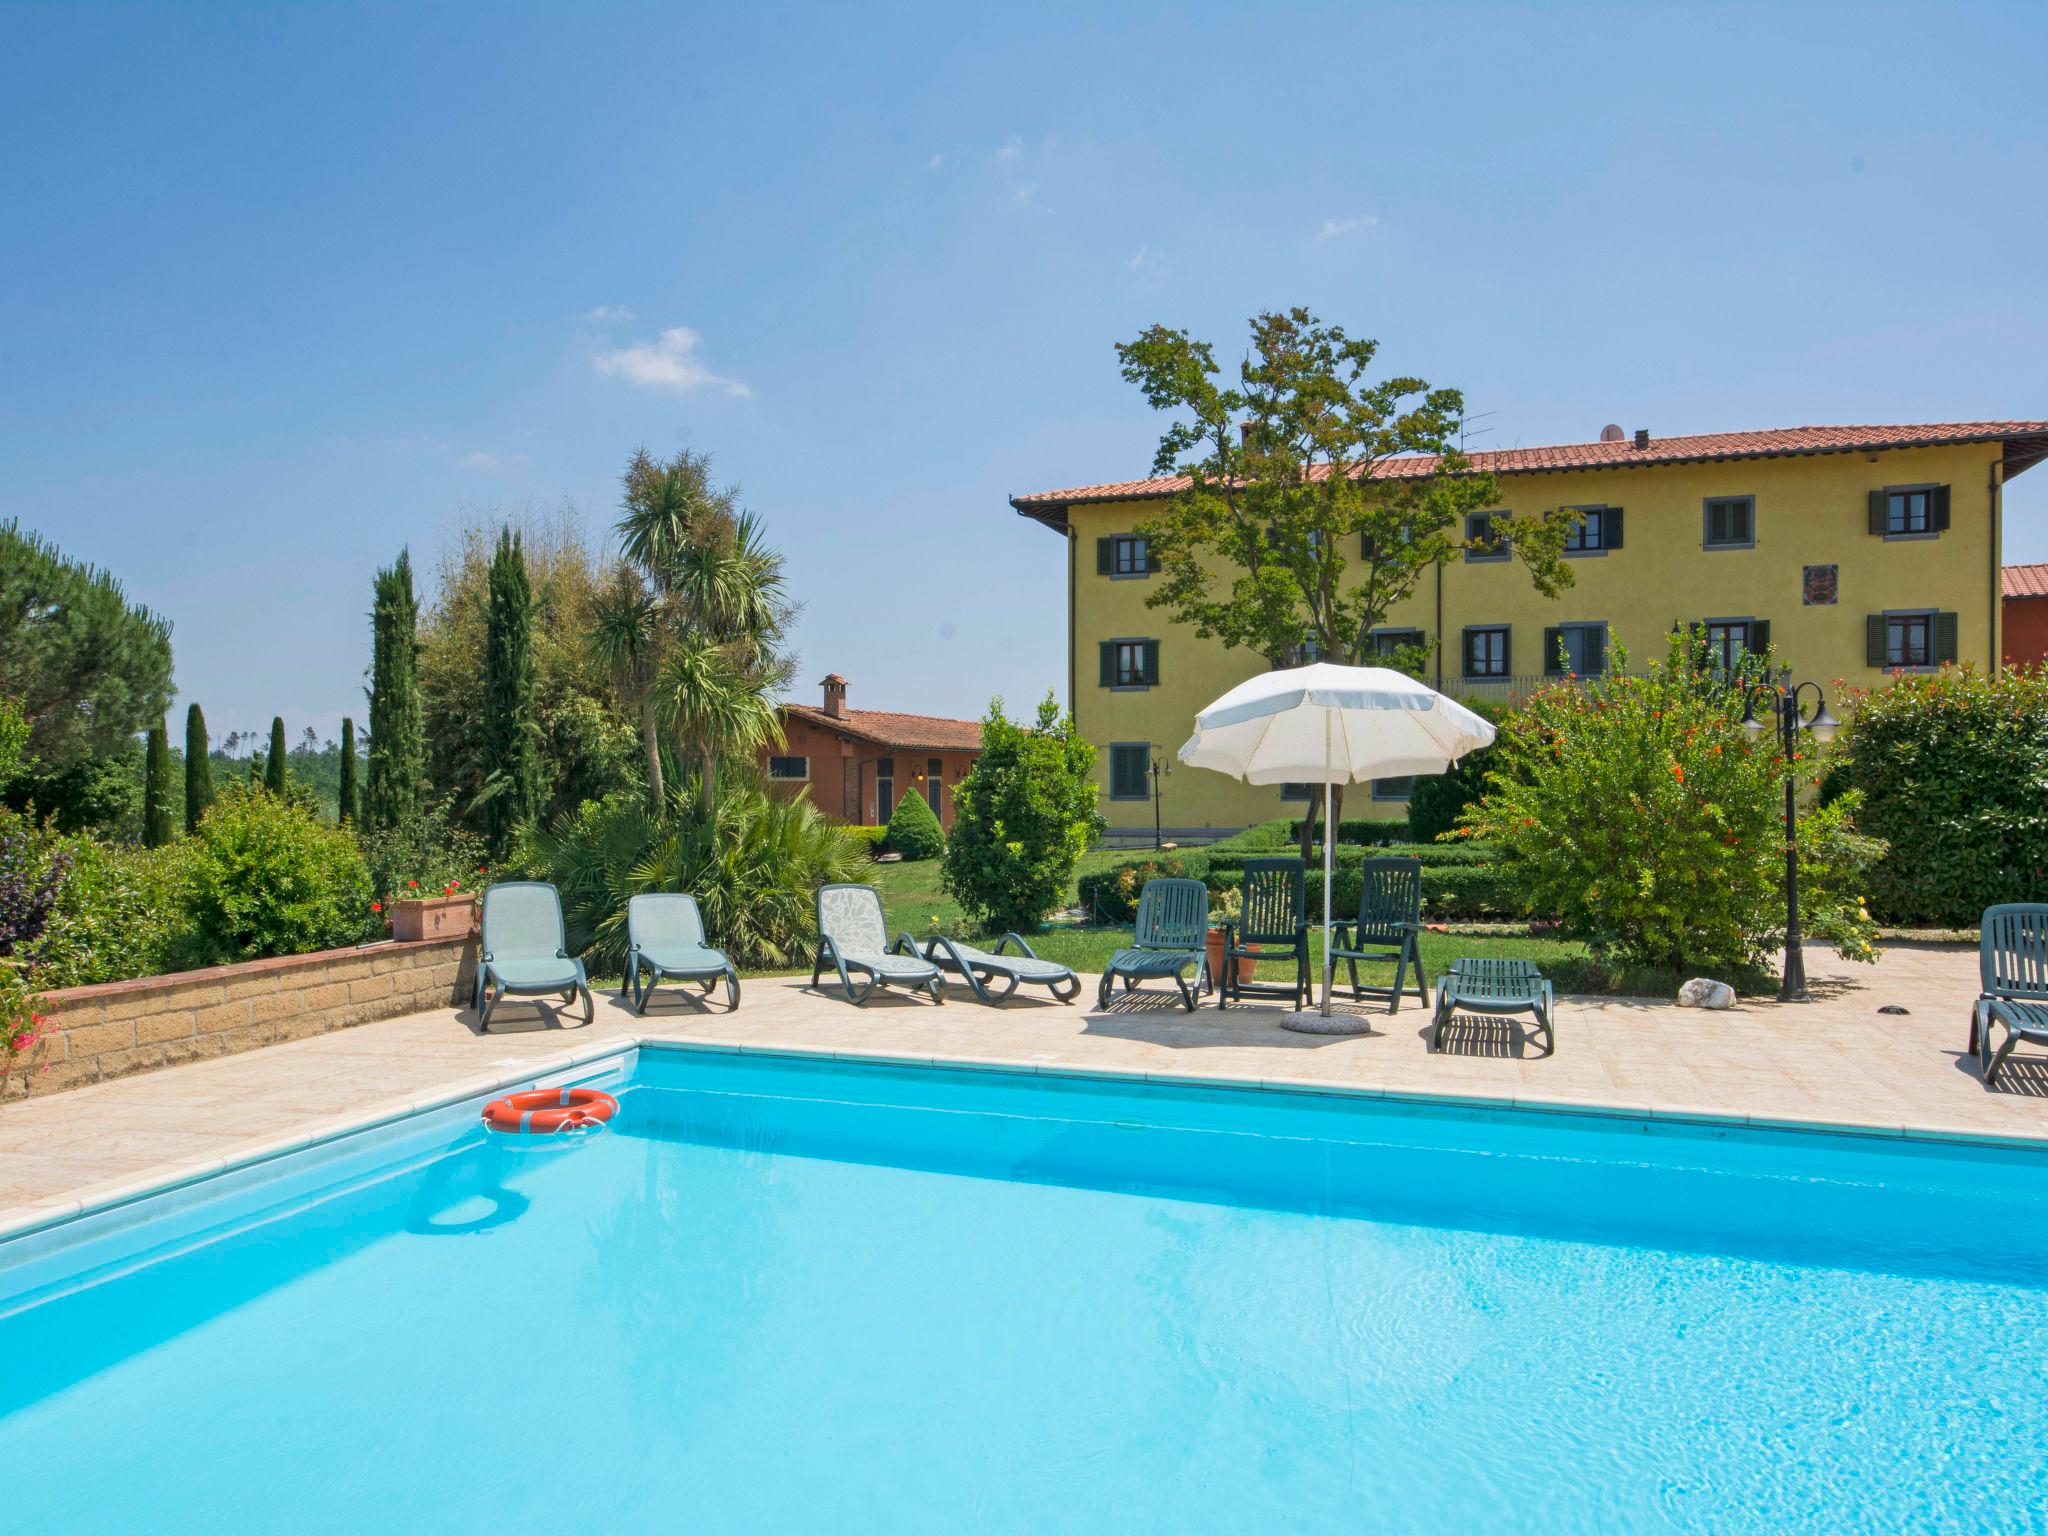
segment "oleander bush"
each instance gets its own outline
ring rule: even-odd
[[[193,836],[182,845],[185,929],[178,946],[183,964],[197,966],[308,952],[360,942],[381,935],[382,924],[371,910],[373,894],[369,868],[352,835],[324,823],[305,800],[238,785],[223,790]]]
[[[1965,665],[1930,674],[1902,676],[1857,698],[1846,712],[1850,722],[1828,777],[1828,790],[1860,792],[1859,828],[1887,844],[1867,878],[1869,906],[1884,922],[1974,927],[1986,907],[1999,902],[2048,900],[2048,672],[2040,668],[2008,669],[1991,676]]]
[[[910,792],[898,801],[886,829],[888,847],[907,860],[926,860],[941,857],[945,848],[945,838],[939,820],[921,793]]]
[[[1782,795],[1786,775],[1819,782],[1804,753],[1788,764],[1769,734],[1754,741],[1743,727],[1742,692],[1695,665],[1685,635],[1673,635],[1666,658],[1640,676],[1625,676],[1627,655],[1617,646],[1613,673],[1602,679],[1543,688],[1503,723],[1483,796],[1460,817],[1463,830],[1492,844],[1513,869],[1515,892],[1524,909],[1559,917],[1567,935],[1585,939],[1601,962],[1674,974],[1749,975],[1773,956],[1783,937]],[[1882,845],[1855,830],[1859,797],[1853,792],[1801,816],[1801,923],[1810,937],[1831,941],[1846,958],[1874,959],[1874,928],[1860,901],[1865,874]]]

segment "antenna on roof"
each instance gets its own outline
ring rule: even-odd
[[[1481,428],[1475,431],[1468,429],[1471,422],[1482,420],[1497,414],[1494,410],[1461,417],[1459,423],[1459,451],[1463,453],[1468,437],[1475,437],[1489,434],[1494,429],[1488,428]]]

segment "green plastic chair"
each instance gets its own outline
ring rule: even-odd
[[[1225,1009],[1231,999],[1249,996],[1287,998],[1298,1011],[1311,992],[1305,892],[1305,862],[1299,857],[1246,859],[1243,874],[1241,918],[1225,921],[1222,975],[1216,979],[1218,1009]],[[1260,960],[1295,960],[1295,978],[1290,985],[1241,981],[1237,960],[1254,955]]]
[[[738,1008],[741,982],[724,951],[708,946],[700,910],[694,896],[682,893],[646,893],[630,897],[627,910],[629,946],[621,995],[629,996],[636,1014],[643,1014],[656,986],[665,978],[697,982],[707,997],[721,978],[725,982],[729,1011]]]
[[[1430,998],[1419,945],[1421,926],[1421,862],[1414,858],[1378,858],[1363,861],[1359,915],[1354,922],[1337,923],[1332,930],[1330,966],[1342,960],[1347,966],[1352,998],[1356,1002],[1389,990],[1381,987],[1361,987],[1357,968],[1360,961],[1394,962],[1397,970],[1389,998],[1389,1014],[1397,1013],[1404,995],[1407,969],[1413,964],[1417,998],[1427,1008]]]
[[[1200,993],[1210,987],[1204,943],[1208,924],[1208,891],[1203,881],[1183,878],[1156,878],[1145,882],[1136,916],[1133,946],[1116,951],[1103,970],[1098,996],[1098,1008],[1108,1008],[1115,978],[1122,977],[1129,992],[1140,980],[1171,977],[1188,1012],[1195,1010]],[[1191,989],[1184,976],[1190,965],[1196,969],[1196,981]]]
[[[982,1004],[1000,1004],[1012,996],[1022,983],[1045,984],[1058,1002],[1070,1003],[1079,995],[1083,984],[1071,967],[1037,957],[1026,940],[1014,932],[1005,932],[990,951],[944,935],[936,935],[925,945],[924,958],[961,976]],[[1008,981],[1001,993],[992,992],[990,984],[999,978]],[[1019,952],[1015,955],[1004,953],[1013,943]],[[901,936],[894,947],[899,950],[908,938]]]
[[[828,961],[835,966],[842,986],[856,1006],[863,1005],[877,989],[892,984],[928,991],[934,1003],[944,1005],[943,979],[940,967],[916,954],[915,941],[900,933],[893,947],[889,942],[880,894],[872,885],[835,883],[819,886],[816,899],[819,948],[810,984],[814,989]],[[853,973],[865,973],[869,979],[864,986],[855,986]]]
[[[594,1021],[594,1005],[582,960],[568,956],[561,903],[556,889],[546,882],[516,881],[493,884],[485,891],[482,906],[480,958],[474,985],[480,1031],[489,1031],[491,1015],[506,995],[560,995],[567,1005],[582,996],[586,1026]]]
[[[1441,1049],[1443,1035],[1456,1011],[1480,1014],[1531,1012],[1545,1037],[1547,1055],[1555,1055],[1553,987],[1533,962],[1523,959],[1485,958],[1458,958],[1440,981],[1430,1038],[1431,1049]]]
[[[2048,1047],[2048,905],[2027,903],[1996,904],[1983,912],[1980,930],[1980,994],[1973,1008],[1969,1048],[1978,1058],[1986,1087],[1994,1086],[1999,1071],[2021,1040]],[[2007,1037],[1994,1055],[1992,1047],[1992,1025],[2003,1026]]]

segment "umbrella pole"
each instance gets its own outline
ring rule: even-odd
[[[1333,962],[1331,954],[1333,874],[1333,847],[1337,832],[1333,811],[1332,768],[1333,747],[1332,743],[1333,719],[1326,713],[1326,759],[1324,852],[1323,985],[1320,1011],[1324,1018],[1330,1017],[1333,974]]]

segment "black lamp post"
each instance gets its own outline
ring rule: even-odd
[[[1786,952],[1779,1001],[1804,1001],[1808,998],[1799,921],[1796,852],[1796,770],[1794,764],[1801,731],[1808,732],[1818,743],[1832,741],[1840,724],[1828,711],[1821,688],[1814,682],[1791,683],[1789,671],[1779,681],[1755,683],[1746,689],[1744,727],[1754,739],[1765,730],[1767,721],[1759,717],[1759,710],[1770,716],[1779,733],[1785,771],[1785,805],[1784,816],[1786,921]],[[1812,698],[1811,713],[1805,711],[1801,701],[1810,689]]]
[[[1150,759],[1148,770],[1152,780],[1152,794],[1155,810],[1155,851],[1161,850],[1163,846],[1161,821],[1162,777],[1171,775],[1171,759],[1155,756]]]

